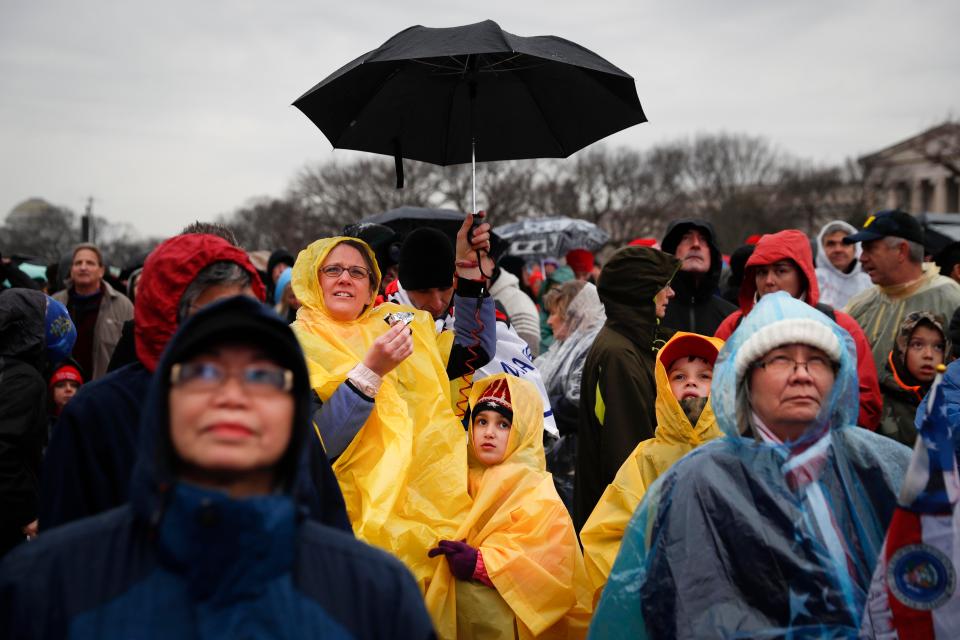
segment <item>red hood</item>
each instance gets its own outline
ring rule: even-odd
[[[819,300],[819,292],[810,245],[808,237],[799,230],[790,229],[773,234],[766,234],[761,237],[745,266],[744,277],[740,288],[738,302],[744,315],[748,314],[754,305],[756,290],[755,274],[758,266],[772,264],[780,260],[789,259],[797,265],[806,279],[806,302],[811,305],[816,305]]]
[[[180,300],[186,289],[200,271],[214,262],[225,261],[235,262],[250,273],[254,293],[262,302],[265,298],[265,290],[258,274],[245,252],[217,236],[202,234],[187,234],[173,237],[159,245],[148,257],[144,265],[135,304],[135,342],[137,358],[149,370],[153,372],[166,345],[177,329],[177,311]]]

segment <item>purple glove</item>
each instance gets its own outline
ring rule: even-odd
[[[434,557],[441,554],[445,556],[451,572],[455,578],[466,581],[472,579],[476,566],[478,553],[477,549],[462,541],[441,540],[437,547],[428,551],[428,557]]]

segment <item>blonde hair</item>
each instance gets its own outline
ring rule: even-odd
[[[550,290],[544,297],[544,307],[552,314],[555,310],[555,305],[559,304],[562,312],[557,314],[562,317],[566,317],[566,311],[570,303],[581,291],[587,283],[582,280],[570,280]]]

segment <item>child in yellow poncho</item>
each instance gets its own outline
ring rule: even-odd
[[[476,382],[470,396],[471,418],[468,441],[469,489],[474,504],[454,538],[440,541],[429,555],[445,555],[447,562],[440,565],[427,593],[428,609],[456,613],[435,622],[441,638],[584,638],[590,614],[589,588],[580,550],[570,516],[556,492],[551,475],[546,472],[542,438],[543,426],[541,398],[533,385],[519,378],[502,374]]]
[[[655,368],[657,390],[656,405],[657,427],[653,438],[640,443],[622,465],[580,532],[586,566],[592,584],[593,604],[598,601],[620,547],[625,528],[650,485],[675,462],[699,445],[722,435],[714,416],[709,400],[712,371],[722,340],[678,331],[658,353]]]

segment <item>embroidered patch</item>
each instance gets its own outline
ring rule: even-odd
[[[869,227],[874,221],[876,217],[872,215],[868,217],[863,226],[864,229]]]
[[[950,599],[956,587],[956,572],[949,558],[940,550],[925,544],[915,544],[903,547],[894,553],[889,563],[886,577],[889,590],[904,605],[917,610],[930,610],[938,608]]]

